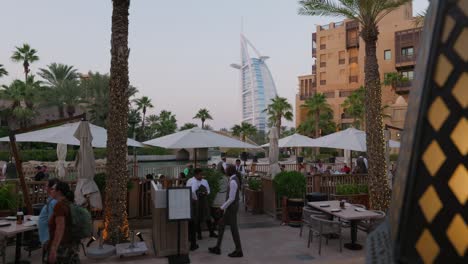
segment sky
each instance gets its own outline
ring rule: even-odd
[[[239,72],[228,65],[240,62],[240,36],[242,20],[244,34],[263,55],[271,57],[267,62],[277,87],[278,95],[286,98],[294,106],[298,86],[297,76],[311,73],[311,36],[316,26],[343,19],[337,18],[302,16],[297,15],[298,5],[295,0],[193,0],[179,1],[157,0],[133,0],[130,6],[129,29],[129,42],[130,52],[129,65],[130,83],[139,89],[138,97],[149,96],[155,108],[147,110],[149,114],[157,114],[162,110],[168,110],[175,114],[180,126],[187,122],[200,123],[192,118],[200,108],[207,108],[214,119],[206,122],[216,129],[229,128],[240,122],[241,110]],[[0,13],[1,30],[0,61],[9,73],[8,77],[0,79],[0,84],[6,84],[17,78],[23,78],[22,64],[14,63],[10,59],[15,47],[27,43],[37,50],[41,60],[31,65],[32,73],[54,62],[72,65],[82,73],[90,71],[108,73],[110,68],[110,45],[112,4],[111,0],[82,0],[78,1],[64,0],[11,0],[2,2]],[[428,0],[413,0],[414,14],[419,13],[427,7]],[[293,122],[286,122],[286,125],[293,126]]]

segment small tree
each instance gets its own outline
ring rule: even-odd
[[[233,135],[240,137],[243,142],[245,142],[246,138],[253,136],[257,133],[257,131],[256,127],[251,124],[246,122],[242,122],[240,125],[236,125],[232,127],[232,131]]]
[[[200,119],[201,121],[202,130],[203,129],[207,129],[204,124],[206,120],[213,120],[213,119],[209,112],[210,111],[205,108],[201,108],[193,118],[194,119]]]

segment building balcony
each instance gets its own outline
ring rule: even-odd
[[[326,44],[321,44],[320,47],[321,51],[322,50],[326,49]]]
[[[406,55],[397,54],[395,62],[395,67],[398,68],[406,67],[415,65],[416,61],[416,54]]]
[[[316,49],[317,50],[316,48],[312,48],[312,57],[315,58],[316,58],[316,51],[317,53]]]
[[[352,83],[357,83],[358,81],[358,76],[356,75],[351,75],[353,76],[349,76],[349,82]]]
[[[320,62],[320,67],[326,67],[326,62]]]
[[[339,59],[339,64],[342,65],[340,64],[345,64],[345,59]]]
[[[412,85],[412,81],[410,80],[406,81],[401,81],[396,83],[394,88],[396,93],[401,95],[402,94],[408,94]]]
[[[326,80],[320,80],[320,85],[326,85]]]
[[[359,27],[359,22],[355,20],[356,21],[352,21],[346,22],[346,28],[347,30],[352,29],[358,29]]]
[[[358,63],[358,57],[350,57],[349,60],[349,64],[354,63]]]
[[[422,28],[414,28],[395,32],[395,55],[396,53],[395,59],[396,67],[403,67],[407,66],[414,65],[417,57],[418,52],[419,44],[422,38]],[[410,47],[414,50],[413,54],[408,55],[403,53],[402,50]]]
[[[350,48],[359,47],[359,38],[357,37],[350,37],[348,36],[346,40],[346,45],[348,49]]]
[[[316,65],[314,65],[316,64],[312,65],[312,74],[316,74]]]

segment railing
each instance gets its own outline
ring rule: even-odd
[[[78,173],[76,167],[72,166],[70,166],[65,168],[66,172],[64,179],[68,180],[72,180],[76,179]],[[25,178],[28,179],[33,179],[37,172],[37,170],[33,167],[27,166],[23,166],[23,173]],[[58,178],[58,176],[55,171],[55,167],[53,166],[48,166],[47,169],[48,169],[47,173],[49,174],[49,178]],[[97,166],[95,170],[95,173],[105,173],[106,171],[106,167],[104,166]]]
[[[347,37],[346,43],[347,47],[347,48],[358,47],[359,45],[359,38],[357,37]]]
[[[400,63],[415,62],[416,60],[416,54],[413,54],[409,55],[400,55],[396,57],[396,63]]]
[[[355,57],[350,57],[349,60],[349,64],[354,63],[358,63],[358,57],[357,56]]]
[[[368,174],[340,174],[336,175],[321,175],[320,184],[320,192],[325,193],[330,196],[331,194],[335,194],[336,192],[336,186],[342,184],[363,184],[367,185],[369,183],[368,178]]]

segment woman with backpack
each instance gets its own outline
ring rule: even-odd
[[[57,201],[52,215],[49,221],[49,229],[50,237],[48,251],[48,263],[80,263],[79,254],[79,241],[73,241],[72,232],[72,226],[71,207],[74,201],[74,195],[67,183],[59,181],[51,189],[51,197]]]

